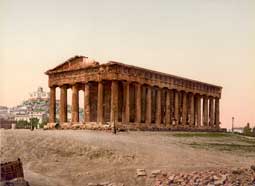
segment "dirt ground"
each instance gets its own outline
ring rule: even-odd
[[[25,177],[31,186],[85,186],[89,183],[94,183],[109,182],[118,184],[122,183],[128,186],[141,185],[147,185],[144,180],[136,178],[136,169],[144,169],[149,173],[154,170],[161,170],[167,172],[187,172],[221,168],[245,168],[255,163],[255,139],[242,137],[237,135],[216,133],[192,133],[170,132],[122,132],[114,135],[109,132],[101,131],[71,130],[47,130],[49,131],[37,130],[33,131],[20,129],[18,130],[0,130],[1,162],[14,160],[20,157],[23,163]]]

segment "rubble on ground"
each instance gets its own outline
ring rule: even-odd
[[[255,170],[253,166],[249,167],[251,168],[241,169],[222,169],[203,171],[199,172],[183,173],[169,173],[166,175],[160,174],[156,174],[158,175],[154,177],[155,181],[155,186],[189,186],[255,186]]]

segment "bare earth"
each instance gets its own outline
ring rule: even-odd
[[[118,184],[123,183],[128,186],[141,185],[149,185],[150,180],[139,179],[136,175],[136,169],[140,168],[144,169],[149,173],[154,170],[161,170],[165,172],[187,172],[221,168],[246,168],[255,163],[255,140],[231,134],[212,134],[214,135],[203,133],[153,132],[124,132],[114,135],[109,132],[77,130],[51,130],[47,131],[39,130],[32,131],[26,130],[0,130],[1,162],[14,160],[20,157],[23,163],[25,178],[29,182],[31,186],[78,186],[82,185],[85,186],[89,183],[94,183],[109,182]]]

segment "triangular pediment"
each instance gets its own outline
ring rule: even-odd
[[[71,71],[81,69],[92,67],[98,66],[100,64],[94,60],[84,56],[74,56],[63,63],[59,65],[54,68],[47,71],[46,74],[59,73],[57,72],[67,71]]]

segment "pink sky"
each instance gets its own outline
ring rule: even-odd
[[[223,86],[221,105],[221,119],[223,127],[231,127],[231,117],[234,116],[236,125],[242,126],[249,122],[255,125],[255,21],[255,1],[251,0],[217,1],[202,0],[186,1],[126,1],[121,3],[113,0],[105,1],[63,1],[59,2],[49,1],[31,1],[27,0],[21,1],[15,0],[9,1],[5,0],[0,2],[0,41],[0,105],[13,106],[19,104],[28,97],[29,93],[41,86],[48,90],[47,85],[47,76],[43,73],[74,55],[84,55],[95,59],[100,62],[105,62],[112,60],[147,68]]]

